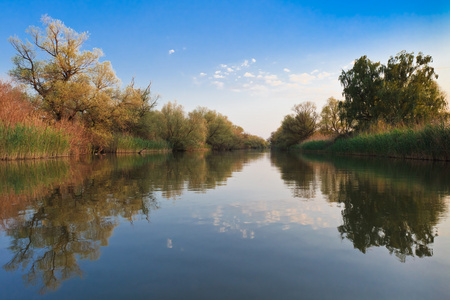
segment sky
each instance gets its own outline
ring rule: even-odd
[[[83,46],[84,50],[101,49],[104,54],[101,61],[110,61],[117,75],[125,86],[134,77],[137,86],[146,87],[151,81],[152,93],[159,96],[158,109],[171,100],[183,105],[187,112],[200,106],[215,110],[226,116],[235,124],[243,127],[246,132],[266,138],[279,127],[284,116],[291,113],[294,105],[309,101],[314,102],[319,113],[329,96],[342,99],[342,89],[338,77],[342,71],[351,68],[354,60],[366,54],[370,60],[386,64],[389,58],[403,50],[431,55],[441,88],[450,96],[450,1],[384,1],[277,1],[273,0],[187,1],[8,1],[0,0],[0,78],[7,79],[9,70],[13,67],[11,60],[15,53],[7,39],[11,36],[27,39],[26,29],[30,26],[41,26],[40,20],[44,14],[58,20],[78,32],[89,32],[89,38]]]

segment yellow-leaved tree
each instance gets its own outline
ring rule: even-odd
[[[125,89],[120,89],[119,81],[109,61],[99,61],[103,54],[100,49],[86,50],[81,49],[89,36],[87,32],[79,33],[70,28],[65,26],[63,22],[51,18],[47,16],[43,16],[41,21],[45,28],[31,26],[27,31],[32,38],[24,42],[16,36],[9,39],[17,54],[13,58],[14,68],[10,71],[10,75],[19,82],[31,87],[34,93],[36,103],[56,120],[80,121],[92,133],[96,147],[103,148],[111,139],[114,132],[126,133],[131,134],[142,126],[141,121],[152,109],[156,104],[157,99],[150,96],[150,84],[146,89],[134,88],[134,79]],[[141,132],[139,135],[146,135]]]

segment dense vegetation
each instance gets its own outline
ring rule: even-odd
[[[270,141],[273,148],[284,149],[299,149],[312,151],[325,150],[329,152],[431,159],[450,159],[450,128],[448,122],[449,114],[445,95],[440,89],[435,80],[438,76],[430,65],[433,59],[420,53],[415,57],[413,53],[403,51],[388,60],[387,65],[370,61],[365,55],[356,60],[352,69],[342,72],[339,79],[343,87],[344,100],[340,101],[333,98],[328,99],[319,116],[316,112],[314,105],[308,102],[294,107],[294,114],[285,117],[279,129],[271,135]],[[326,135],[326,139],[314,138],[314,135]]]
[[[187,115],[181,105],[169,102],[158,112],[156,108],[158,97],[151,94],[150,84],[145,88],[135,87],[134,79],[125,87],[121,87],[109,61],[99,61],[103,54],[100,49],[82,50],[83,45],[88,38],[88,33],[78,33],[61,22],[46,16],[41,19],[45,28],[30,27],[28,31],[32,41],[24,42],[15,36],[9,39],[17,54],[13,59],[14,68],[9,72],[16,84],[0,82],[0,138],[2,142],[0,146],[0,159],[54,156],[97,151],[123,152],[156,149],[190,150],[207,148],[221,150],[266,147],[266,141],[261,138],[244,133],[243,129],[233,124],[226,117],[212,110],[201,107]]]

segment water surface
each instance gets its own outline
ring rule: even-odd
[[[209,153],[163,154],[140,156],[108,156],[69,160],[58,160],[0,163],[0,299],[104,299],[428,299],[446,299],[450,293],[450,222],[448,217],[450,194],[449,164],[411,161],[343,157],[309,156],[280,153],[237,152],[219,154]]]

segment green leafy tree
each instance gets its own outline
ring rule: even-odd
[[[19,82],[31,87],[35,95],[35,100],[39,106],[57,121],[65,120],[82,122],[89,133],[96,148],[102,149],[112,140],[113,132],[118,132],[143,136],[150,136],[149,132],[145,132],[148,128],[149,118],[158,98],[151,95],[149,84],[145,89],[135,88],[133,79],[131,83],[123,89],[119,88],[119,81],[112,68],[111,63],[107,61],[101,62],[102,51],[98,49],[86,50],[81,49],[88,38],[87,32],[79,33],[64,25],[61,21],[45,16],[41,19],[45,28],[31,27],[27,30],[32,40],[24,42],[16,37],[11,37],[10,42],[18,54],[13,59],[14,68],[10,71],[10,75]]]
[[[387,64],[383,69],[384,77],[383,102],[382,102],[385,121],[392,124],[403,122],[407,124],[428,122],[441,115],[446,106],[446,101],[435,80],[439,77],[435,72],[434,68],[429,65],[432,61],[432,57],[419,52],[415,58],[413,53],[409,53],[402,51],[395,56],[390,58]]]
[[[207,131],[205,122],[203,118],[197,114],[191,112],[187,117],[182,105],[175,103],[168,102],[167,104],[163,106],[161,113],[159,130],[161,138],[169,142],[172,146],[174,150],[182,151],[204,146]]]
[[[386,66],[378,62],[372,62],[365,55],[356,60],[352,69],[342,72],[339,79],[344,89],[343,93],[345,100],[340,105],[342,118],[355,129],[365,129],[375,122],[382,121],[392,125],[401,124],[425,123],[445,116],[446,100],[436,81],[438,76],[430,65],[433,57],[421,54],[416,55],[403,51],[390,58]]]
[[[213,110],[208,109],[203,107],[199,107],[192,113],[199,117],[204,119],[206,123],[207,131],[206,138],[206,142],[212,149],[217,150],[227,150],[232,149],[236,142],[236,138],[232,122],[229,121],[227,117]]]
[[[379,103],[381,102],[380,93],[383,85],[382,76],[382,65],[378,62],[373,62],[366,57],[368,56],[363,56],[356,60],[353,68],[347,71],[343,71],[339,77],[339,79],[343,87],[343,94],[345,98],[345,101],[341,103],[340,107],[342,110],[342,118],[346,120],[349,124],[354,124],[356,128],[362,128],[378,117],[380,108]]]
[[[295,105],[292,109],[295,113],[285,116],[280,127],[276,132],[272,133],[270,140],[272,145],[279,148],[286,148],[295,145],[313,135],[318,125],[318,115],[316,111],[316,106],[311,102],[306,102],[301,104]]]
[[[350,125],[344,117],[345,113],[343,109],[342,105],[340,105],[341,101],[337,100],[333,97],[331,97],[327,100],[327,104],[323,107],[320,115],[320,119],[319,126],[322,133],[329,134],[341,134],[346,133],[350,131]]]
[[[78,113],[82,114],[93,107],[105,106],[106,95],[112,92],[111,88],[115,87],[119,81],[116,77],[109,62],[100,62],[99,58],[103,55],[101,50],[97,49],[90,51],[80,49],[89,36],[86,32],[80,34],[67,27],[61,21],[45,16],[41,19],[46,30],[33,26],[28,29],[32,41],[23,42],[18,37],[11,37],[9,41],[18,53],[13,59],[14,69],[10,71],[11,76],[20,82],[30,86],[37,92],[44,108],[50,112],[57,120],[66,119],[72,120]]]

